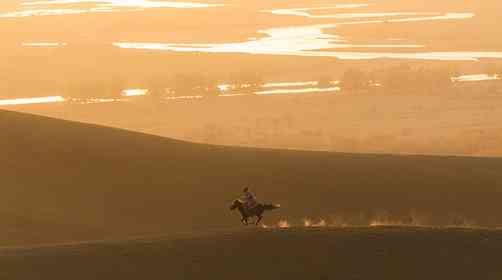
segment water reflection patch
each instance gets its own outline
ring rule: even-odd
[[[490,81],[499,80],[500,78],[497,74],[493,75],[485,74],[476,74],[474,75],[463,75],[456,77],[451,78],[453,82],[465,82],[484,81]]]
[[[335,24],[292,27],[267,29],[258,31],[258,33],[267,35],[265,37],[237,43],[211,44],[183,44],[161,43],[115,42],[114,45],[121,48],[159,50],[165,50],[183,52],[231,53],[267,54],[280,55],[297,55],[314,56],[317,54],[313,50],[331,49],[338,48],[419,48],[424,46],[419,45],[401,44],[387,44],[377,45],[349,44],[340,36],[324,33],[323,29],[336,28]]]
[[[416,12],[340,13],[315,15],[314,12],[328,10],[361,8],[371,6],[368,4],[342,4],[328,7],[300,8],[263,11],[278,15],[291,15],[311,18],[362,19],[352,21],[318,25],[288,27],[259,30],[258,33],[266,36],[259,38],[251,38],[244,42],[216,44],[201,44],[138,42],[114,42],[115,47],[131,49],[162,50],[180,52],[229,53],[262,54],[275,55],[304,56],[332,57],[340,59],[376,59],[380,58],[397,59],[442,60],[477,60],[483,58],[502,58],[502,52],[372,52],[359,52],[335,51],[335,49],[373,48],[412,49],[425,47],[418,44],[399,44],[394,40],[387,44],[351,44],[342,37],[324,32],[325,29],[333,29],[339,26],[353,24],[369,24],[391,22],[397,23],[402,22],[427,21],[473,18],[476,14],[470,13],[420,13]],[[366,18],[377,18],[373,20],[363,20]]]
[[[21,45],[24,47],[63,47],[68,45],[67,43],[63,43],[41,42],[32,42],[30,43],[22,43]]]
[[[118,7],[141,8],[204,8],[217,6],[221,6],[221,4],[193,3],[195,2],[176,2],[172,1],[152,0],[49,0],[47,1],[26,1],[21,4],[26,6],[33,5],[39,6],[42,5],[71,4],[94,4],[101,7]]]
[[[35,10],[29,10],[17,11],[0,14],[0,18],[13,18],[22,17],[43,16],[64,15],[85,13],[94,11],[93,10],[93,9],[86,10],[82,9],[39,9]]]
[[[128,97],[135,96],[141,96],[148,95],[146,94],[150,91],[147,89],[126,89],[124,90],[123,90],[121,95],[124,96]]]
[[[304,8],[281,9],[269,10],[263,10],[260,12],[271,13],[277,15],[301,16],[313,19],[353,19],[376,18],[386,18],[381,21],[371,21],[371,23],[388,22],[401,22],[424,21],[458,19],[465,19],[474,17],[476,15],[472,13],[445,13],[445,14],[434,12],[376,12],[354,13],[343,13],[321,14],[313,14],[318,11],[326,11],[350,8],[361,8],[371,6],[368,4],[344,4],[326,7]],[[366,21],[360,23],[370,23]]]
[[[262,86],[265,88],[286,87],[292,87],[311,86],[317,86],[319,82],[315,81],[307,81],[305,82],[283,82],[271,83],[267,83]]]
[[[19,105],[33,104],[50,103],[59,102],[63,102],[66,100],[61,96],[49,96],[47,97],[26,98],[10,99],[6,99],[0,100],[0,106]]]
[[[295,94],[314,93],[333,92],[342,90],[339,88],[341,87],[331,87],[327,88],[313,88],[293,89],[278,89],[274,90],[260,91],[254,93],[257,95],[267,95],[288,94]]]
[[[226,53],[235,53],[281,55],[323,57],[332,57],[340,59],[378,59],[382,58],[393,59],[438,60],[477,60],[483,58],[502,58],[502,52],[385,52],[359,52],[337,51],[327,49],[348,48],[419,48],[423,46],[419,45],[388,44],[384,45],[365,45],[347,44],[345,40],[340,36],[324,33],[324,29],[336,28],[337,24],[327,24],[325,25],[319,25],[281,28],[268,29],[257,32],[268,36],[263,38],[237,43],[215,44],[183,44],[161,43],[126,42],[117,42],[112,44],[118,48],[131,49],[160,50],[170,51],[185,52]]]
[[[64,15],[88,13],[104,13],[122,11],[141,10],[155,8],[175,8],[179,9],[204,8],[222,6],[222,4],[215,4],[191,2],[180,2],[152,0],[49,0],[47,1],[30,1],[22,2],[21,5],[27,9],[24,9],[0,14],[0,18],[32,17],[33,16],[47,16]],[[62,5],[77,5],[82,4],[93,5],[89,8],[60,8]],[[50,8],[57,5],[59,8]],[[36,9],[28,9],[33,7]]]

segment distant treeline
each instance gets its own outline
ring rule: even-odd
[[[251,93],[261,90],[265,83],[266,79],[263,74],[255,72],[237,72],[221,78],[215,77],[201,73],[180,73],[164,77],[153,77],[146,81],[134,82],[129,82],[119,78],[111,77],[97,81],[81,79],[77,81],[68,81],[63,88],[64,95],[76,98],[116,98],[120,97],[122,90],[128,88],[141,88],[148,89],[151,98],[160,98],[170,96],[198,96],[211,97],[223,93],[222,85],[228,85],[227,90],[233,93]],[[454,67],[448,66],[435,67],[413,66],[407,62],[396,66],[369,69],[363,68],[349,68],[339,77],[332,76],[327,73],[317,79],[318,87],[330,87],[334,86],[333,80],[337,80],[342,90],[350,92],[403,93],[411,93],[424,94],[448,91],[459,86],[450,79],[464,74]],[[485,70],[483,74],[496,75],[502,76],[502,65],[494,64],[486,64]],[[495,82],[501,88],[502,84],[500,80]]]
[[[367,91],[392,94],[396,93],[429,94],[438,94],[467,85],[469,83],[455,82],[451,78],[460,76],[464,74],[456,68],[452,66],[436,67],[414,67],[408,64],[401,64],[401,65],[379,69],[367,70],[354,68],[347,70],[341,79],[341,88],[348,91]],[[496,75],[502,76],[502,66],[493,64],[487,64],[483,74],[487,74],[491,76]],[[497,84],[500,89],[502,89],[502,83],[498,80],[491,82]]]
[[[148,89],[149,96],[153,98],[159,98],[171,96],[202,96],[207,97],[216,96],[223,92],[219,86],[223,84],[228,85],[230,91],[244,93],[251,93],[260,89],[264,83],[263,76],[258,73],[246,72],[239,73],[231,74],[227,79],[220,79],[199,73],[179,74],[163,77],[152,77],[146,81],[134,82],[128,82],[124,80],[111,78],[107,80],[94,81],[88,80],[70,81],[65,85],[63,90],[66,96],[77,98],[117,98],[121,96],[122,90],[129,88],[137,88]]]

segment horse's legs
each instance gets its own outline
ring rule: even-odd
[[[248,221],[247,218],[243,217],[241,220],[241,221],[244,225],[248,225]]]
[[[258,225],[262,219],[264,217],[261,215],[256,216],[258,217],[257,221],[256,221],[255,225]]]

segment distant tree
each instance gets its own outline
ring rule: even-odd
[[[190,96],[199,96],[197,95],[208,97],[217,96],[220,91],[217,84],[216,80],[201,74],[177,74],[170,80],[169,87],[172,92],[177,96],[185,95]]]
[[[123,88],[124,90],[125,84],[122,79],[115,78],[117,79],[101,80],[78,80],[74,79],[70,80],[63,86],[64,90],[63,91],[65,96],[70,97],[83,99],[92,98],[120,98]]]
[[[380,84],[379,78],[378,75],[378,70],[376,69],[372,69],[366,73],[366,77],[368,80],[370,86],[374,86],[376,84]]]
[[[341,84],[343,89],[350,90],[356,90],[367,89],[369,86],[369,82],[366,73],[358,69],[347,69],[349,70],[345,71],[341,80]]]
[[[452,75],[448,68],[434,68],[430,69],[422,68],[414,70],[415,82],[410,84],[410,91],[418,91],[424,93],[433,93],[439,90],[444,90],[448,87],[452,85],[451,79]]]
[[[221,89],[218,86],[218,80],[209,76],[207,76],[202,79],[201,80],[201,84],[199,85],[199,89],[200,95],[207,97],[215,97],[222,93]]]
[[[333,86],[331,77],[327,76],[321,76],[317,81],[318,87],[323,88],[327,88]]]
[[[243,72],[232,73],[229,78],[230,83],[233,85],[233,89],[237,91],[243,92],[247,92],[251,93],[260,90],[263,86],[264,82],[263,78],[261,74],[257,72],[251,72],[241,71]]]
[[[449,73],[450,77],[450,78],[455,77],[456,77],[460,76],[462,72],[458,65],[454,64],[449,64],[451,65],[446,66],[446,71]]]
[[[485,64],[483,68],[484,68],[484,73],[490,75],[497,75],[501,69],[499,68],[500,66],[494,63],[487,63],[489,64]]]
[[[414,74],[413,70],[409,64],[400,64],[400,65],[388,68],[382,71],[383,75],[382,79],[382,87],[387,91],[401,91],[404,89],[410,88],[412,84],[414,84],[416,80]]]
[[[105,85],[106,89],[105,98],[120,98],[123,90],[125,89],[126,85],[126,84],[125,80],[119,77],[113,77],[112,79],[103,81]]]
[[[500,78],[502,79],[502,64],[500,64],[497,66],[496,73],[499,77]]]
[[[452,68],[446,67],[429,68],[421,67],[412,67],[407,64],[401,64],[401,65],[382,70],[382,79],[381,77],[382,88],[387,92],[397,92],[420,93],[429,93],[436,92],[439,90],[444,90],[452,86],[451,78],[453,75]]]
[[[143,86],[142,87],[146,88],[148,91],[148,95],[151,99],[159,102],[165,97],[168,84],[165,78],[163,77],[152,77],[145,81]]]

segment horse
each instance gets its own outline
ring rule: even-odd
[[[238,209],[241,215],[241,221],[244,225],[248,225],[248,218],[256,216],[258,218],[256,222],[255,221],[255,225],[258,225],[260,221],[261,221],[263,217],[263,213],[267,210],[272,210],[280,208],[280,206],[279,205],[269,204],[263,204],[259,203],[254,207],[250,209],[246,209],[245,203],[238,199],[234,200],[234,201],[230,207],[230,210],[233,210]]]

